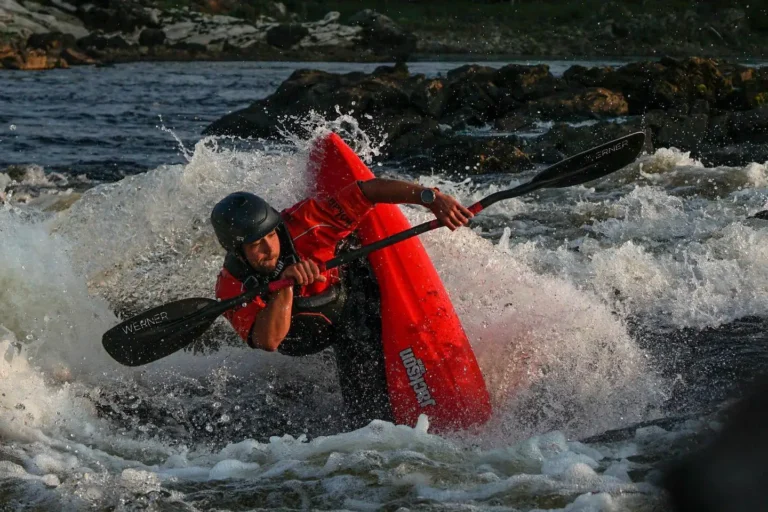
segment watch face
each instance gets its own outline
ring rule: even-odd
[[[434,190],[430,189],[426,189],[421,192],[420,196],[422,203],[426,204],[430,204],[433,203],[436,197]]]

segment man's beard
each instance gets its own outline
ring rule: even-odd
[[[251,265],[255,272],[261,275],[268,277],[270,280],[275,278],[284,270],[285,266],[285,261],[278,256],[274,263],[268,266],[261,265],[257,266]]]

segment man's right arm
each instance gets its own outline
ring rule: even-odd
[[[258,313],[254,321],[249,337],[249,345],[254,348],[258,348],[268,351],[275,351],[286,337],[291,327],[291,317],[293,301],[293,287],[287,287],[272,294],[265,308]],[[280,279],[292,279],[298,287],[311,284],[315,281],[325,281],[326,277],[321,275],[318,265],[310,260],[304,260],[286,268],[280,275]]]
[[[258,313],[252,326],[249,338],[249,345],[254,348],[258,348],[271,352],[275,351],[287,335],[291,325],[291,315],[293,299],[293,287],[279,290],[271,295],[266,307]]]

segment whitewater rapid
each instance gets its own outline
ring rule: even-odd
[[[708,169],[674,149],[660,149],[612,177],[591,186],[544,192],[494,205],[470,230],[432,232],[421,238],[451,296],[486,377],[496,413],[489,424],[476,431],[443,437],[430,435],[426,417],[414,428],[377,422],[359,431],[339,434],[341,400],[327,353],[300,359],[245,349],[222,320],[194,351],[181,352],[143,369],[119,367],[101,350],[100,335],[123,315],[181,297],[210,296],[223,256],[207,219],[213,203],[236,189],[257,191],[280,209],[292,205],[310,189],[305,170],[310,140],[291,136],[286,144],[232,148],[225,140],[204,139],[189,151],[186,164],[164,166],[90,189],[60,213],[5,203],[0,210],[0,412],[0,495],[9,503],[64,509],[178,506],[182,510],[250,509],[262,507],[372,509],[480,506],[504,509],[643,510],[659,501],[658,469],[642,458],[662,459],[671,445],[710,425],[707,420],[691,420],[671,428],[633,427],[621,439],[579,443],[578,439],[661,417],[673,387],[656,365],[659,354],[640,346],[627,326],[636,317],[658,328],[717,326],[746,315],[768,316],[767,234],[762,222],[745,218],[766,206],[766,166]],[[467,203],[528,179],[531,175],[499,175],[489,180],[453,182],[436,175],[418,178],[424,185],[436,185]],[[381,143],[355,130],[347,134],[360,154],[374,157]],[[429,219],[420,207],[402,207],[412,223]]]

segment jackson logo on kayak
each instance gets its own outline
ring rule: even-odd
[[[139,320],[123,326],[124,334],[134,334],[149,327],[153,326],[168,320],[168,316],[167,312],[160,312],[151,317]]]
[[[353,220],[347,215],[342,207],[335,198],[329,198],[328,203],[331,208],[332,208],[334,217],[345,224],[348,227],[353,224]]]
[[[592,155],[588,155],[588,161],[596,161],[612,153],[614,153],[628,146],[630,140],[626,139],[619,142],[615,145],[596,152]]]
[[[410,385],[413,389],[419,406],[423,408],[429,405],[437,405],[431,395],[427,384],[423,378],[427,371],[421,359],[417,359],[410,347],[399,353],[408,376]]]

